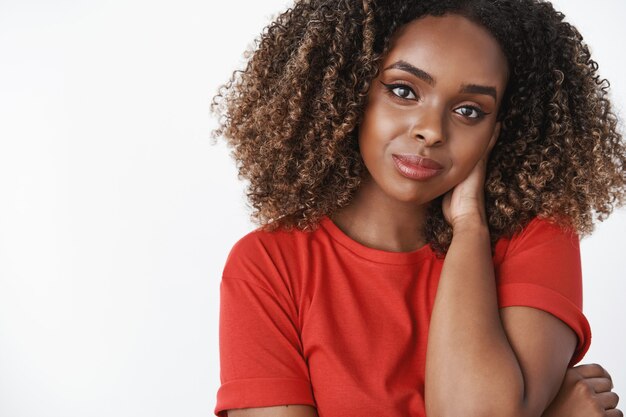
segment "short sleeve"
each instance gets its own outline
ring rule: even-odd
[[[220,287],[219,349],[220,353],[220,375],[221,385],[217,393],[217,402],[214,412],[216,416],[225,416],[224,410],[239,408],[260,407],[290,404],[302,404],[315,405],[307,366],[303,357],[299,333],[294,315],[287,303],[281,303],[273,291],[249,280],[238,277],[223,276]]]
[[[544,219],[534,218],[522,232],[512,237],[500,264],[496,266],[499,307],[518,306],[527,306],[543,310],[555,316],[565,323],[576,333],[578,341],[570,366],[580,361],[588,350],[591,340],[590,326],[582,310],[582,281],[581,262],[578,235]]]

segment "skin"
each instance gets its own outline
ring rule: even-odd
[[[362,123],[359,128],[359,145],[362,157],[370,175],[363,181],[351,204],[333,215],[332,219],[347,235],[366,246],[394,252],[414,250],[426,244],[422,231],[428,203],[451,189],[466,178],[485,152],[499,125],[496,121],[496,114],[508,77],[507,63],[497,43],[482,28],[479,33],[483,42],[476,42],[476,38],[464,39],[462,33],[453,34],[432,24],[440,20],[429,16],[407,25],[399,30],[389,52],[381,65],[382,71],[372,82]],[[401,153],[418,154],[434,160],[444,166],[444,171],[439,175],[426,181],[417,181],[403,177],[394,166],[392,155]],[[458,93],[461,85],[471,83],[495,87],[498,100],[486,94]],[[434,86],[403,69],[387,68],[398,62],[405,62],[426,71],[435,81]],[[406,84],[393,92],[406,98],[390,94],[384,84]],[[476,118],[479,114],[468,105],[489,113],[481,118]],[[456,21],[471,23],[464,18],[456,17],[449,23],[452,27]]]
[[[359,127],[359,147],[369,173],[350,205],[332,215],[332,219],[348,236],[366,246],[394,252],[415,250],[426,243],[422,231],[428,202],[444,194],[443,209],[445,218],[453,228],[453,239],[444,263],[431,320],[426,367],[426,412],[430,416],[487,415],[569,417],[600,415],[621,416],[608,372],[595,364],[566,370],[575,348],[576,336],[567,325],[546,312],[526,307],[497,308],[496,289],[484,204],[484,182],[488,154],[497,141],[500,127],[496,116],[509,75],[506,59],[495,39],[483,28],[460,16],[446,15],[442,17],[427,16],[409,23],[396,33],[390,51],[382,62],[379,76],[372,82],[362,123]],[[395,153],[418,154],[432,159],[444,166],[440,174],[427,180],[415,180],[401,176],[390,156]],[[228,417],[316,417],[316,408],[306,405],[284,406],[229,410]],[[485,90],[460,93],[462,85],[474,84],[489,87],[495,95],[485,94]],[[419,77],[407,64],[423,71]]]

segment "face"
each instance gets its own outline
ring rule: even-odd
[[[371,84],[363,119],[359,127],[359,143],[361,154],[371,178],[365,180],[364,186],[376,187],[392,198],[400,201],[424,204],[445,193],[463,180],[486,152],[491,140],[495,140],[499,132],[496,116],[508,77],[507,61],[498,43],[486,29],[458,15],[445,15],[440,17],[428,16],[413,21],[398,30],[388,53],[383,59],[378,77]],[[397,164],[394,155],[412,155],[415,163],[423,167],[408,167]]]

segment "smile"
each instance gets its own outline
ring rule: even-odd
[[[418,180],[425,180],[434,177],[443,171],[443,167],[435,161],[415,155],[399,155],[393,154],[392,156],[394,163],[400,174],[408,178]]]

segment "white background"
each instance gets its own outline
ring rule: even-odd
[[[209,100],[234,69],[244,66],[242,53],[273,16],[290,2],[284,0],[210,2],[205,0],[153,1],[144,0],[74,1],[0,0],[0,417],[97,416],[212,416],[219,379],[218,346],[218,291],[222,267],[233,243],[253,228],[244,197],[244,184],[237,180],[235,166],[224,143],[210,144],[209,131],[215,124],[208,113]],[[626,346],[626,269],[624,258],[626,215],[623,208],[598,228],[595,235],[582,241],[586,311],[595,337],[585,362],[599,361],[613,373],[616,391],[626,398],[626,370],[622,362]],[[624,47],[626,7],[621,0],[555,2],[580,29],[600,66],[601,75],[611,81],[614,104],[619,111],[626,105],[626,83]]]

